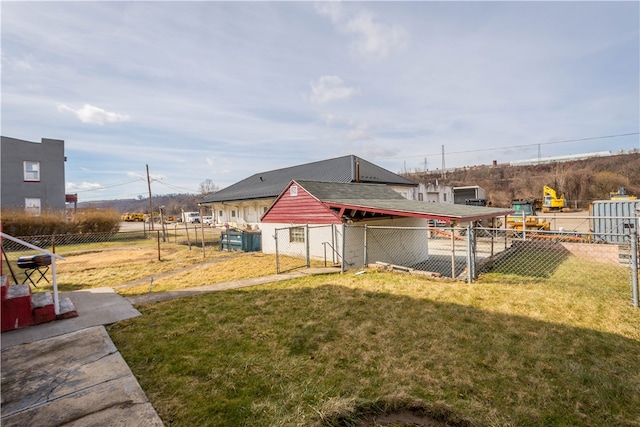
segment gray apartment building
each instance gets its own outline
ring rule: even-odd
[[[42,138],[41,142],[33,142],[2,136],[0,144],[0,164],[1,168],[0,177],[0,205],[4,208],[23,208],[28,212],[38,216],[43,210],[54,210],[59,211],[65,209],[65,169],[64,140]]]

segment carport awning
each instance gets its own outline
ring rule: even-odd
[[[323,199],[322,203],[334,210],[339,211],[340,217],[351,216],[351,212],[362,212],[385,215],[431,219],[449,222],[453,221],[462,222],[478,221],[508,215],[514,213],[512,209],[437,203],[410,200],[388,199]]]

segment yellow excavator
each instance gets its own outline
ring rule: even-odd
[[[544,213],[553,212],[569,212],[570,210],[567,206],[566,200],[564,194],[558,197],[555,189],[545,185],[543,189],[543,203],[542,210]]]

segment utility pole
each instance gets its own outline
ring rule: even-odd
[[[442,178],[444,178],[446,177],[445,166],[445,152],[444,145],[442,145]]]
[[[541,162],[541,144],[538,144],[538,164],[542,163]]]
[[[150,182],[150,181],[149,167],[147,163],[146,168],[148,186],[150,213],[150,230],[153,231],[154,229],[153,207],[152,200],[152,196]]]

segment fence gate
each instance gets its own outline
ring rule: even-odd
[[[309,266],[309,256],[308,243],[309,227],[306,225],[275,229],[276,267],[277,274]]]

